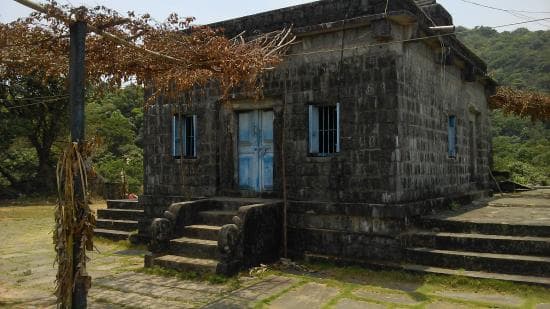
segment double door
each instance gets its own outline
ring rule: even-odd
[[[258,192],[271,191],[273,188],[273,160],[274,156],[273,125],[274,115],[272,110],[254,110],[242,112],[238,114],[238,176],[239,188],[243,190]]]

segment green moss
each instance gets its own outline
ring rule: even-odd
[[[237,277],[228,277],[220,275],[208,273],[199,272],[195,271],[180,271],[169,269],[162,268],[157,266],[153,266],[155,267],[141,268],[136,270],[137,272],[154,275],[166,277],[173,277],[182,280],[200,281],[204,281],[214,285],[227,285],[231,290],[236,289],[240,287],[240,283]]]

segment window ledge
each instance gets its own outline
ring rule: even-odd
[[[181,162],[186,163],[197,163],[199,161],[198,158],[199,157],[186,157],[182,158],[180,157],[173,157],[174,160],[179,163]]]
[[[306,160],[307,162],[324,161],[330,161],[336,158],[338,158],[340,157],[340,153],[334,153],[336,154],[322,155],[315,155],[309,154],[306,156]]]

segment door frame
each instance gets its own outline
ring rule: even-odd
[[[277,120],[277,112],[282,111],[282,100],[274,98],[270,98],[266,97],[258,101],[252,99],[232,100],[230,102],[233,133],[232,135],[233,155],[233,177],[234,189],[243,196],[257,197],[260,196],[270,196],[278,190],[279,184],[276,171],[278,164],[278,143],[280,142],[277,137],[277,133],[275,129]],[[269,191],[258,191],[241,190],[239,186],[239,151],[238,147],[239,119],[238,113],[255,110],[272,110],[274,114],[273,133],[273,189]]]

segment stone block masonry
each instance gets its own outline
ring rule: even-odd
[[[490,144],[488,110],[485,96],[491,93],[492,82],[485,75],[486,65],[452,36],[430,40],[405,41],[432,34],[428,28],[433,25],[430,19],[441,25],[452,24],[452,18],[439,4],[429,3],[424,12],[411,0],[389,1],[375,0],[325,0],[240,18],[211,25],[224,28],[226,35],[232,36],[245,30],[252,35],[271,31],[292,25],[298,38],[279,67],[262,74],[263,98],[257,101],[250,98],[250,94],[237,89],[223,103],[215,85],[190,92],[192,104],[157,104],[147,111],[144,124],[145,192],[142,200],[147,218],[140,222],[140,235],[146,238],[152,218],[159,217],[171,203],[200,197],[233,196],[282,197],[283,147],[289,207],[289,248],[298,256],[307,251],[342,256],[397,260],[401,258],[397,235],[409,228],[418,216],[442,208],[452,200],[469,199],[473,192],[487,190],[489,182]],[[239,113],[256,109],[273,110],[273,190],[266,192],[240,191],[238,151]],[[335,106],[339,104],[339,151],[322,157],[309,154],[309,107]],[[197,115],[197,159],[181,159],[172,157],[172,119],[176,115]],[[448,157],[449,116],[456,117],[456,156]]]

